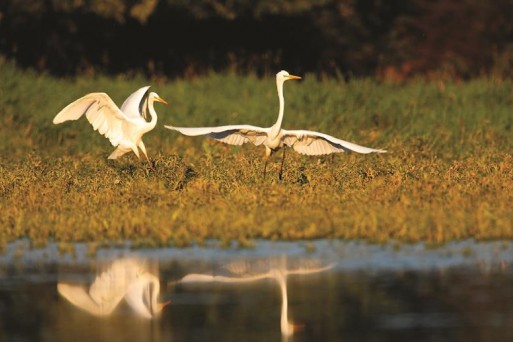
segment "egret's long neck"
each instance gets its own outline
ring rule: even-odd
[[[151,295],[151,299],[150,306],[151,306],[150,310],[154,316],[155,315],[158,314],[162,308],[162,307],[159,306],[158,301],[158,297],[160,290],[160,285],[159,280],[155,277],[153,277],[151,281],[153,284],[153,290]]]
[[[160,288],[159,280],[155,276],[148,273],[146,273],[139,276],[139,278],[130,285],[125,296],[125,299],[130,305],[141,317],[152,318],[158,311],[158,305],[157,301]]]
[[[289,323],[288,318],[288,300],[286,284],[286,276],[283,272],[279,272],[277,278],[280,288],[282,297],[281,318],[280,322],[281,330],[282,334],[288,336],[292,334],[293,332]]]
[[[284,114],[284,104],[283,87],[284,81],[282,80],[278,80],[277,78],[277,88],[279,103],[279,111],[278,118],[275,124],[271,127],[270,137],[274,137],[278,136],[279,132],[280,132]]]
[[[154,109],[154,101],[151,97],[148,102],[148,110],[150,114],[151,118],[151,119],[147,124],[147,129],[144,131],[146,132],[150,131],[155,128],[157,121],[157,115]]]

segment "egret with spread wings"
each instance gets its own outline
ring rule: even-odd
[[[149,92],[149,86],[145,86],[132,93],[124,102],[120,109],[106,93],[90,93],[73,102],[60,111],[53,120],[54,125],[70,120],[77,120],[84,114],[95,130],[110,140],[111,144],[117,148],[109,155],[108,159],[115,159],[132,150],[140,159],[139,148],[149,162],[149,159],[142,138],[144,134],[150,131],[156,126],[157,120],[157,115],[153,106],[154,102],[167,103],[154,92]],[[145,121],[149,112],[151,118],[150,122]]]
[[[215,127],[176,127],[167,125],[166,128],[177,131],[188,136],[194,136],[205,135],[225,143],[235,145],[241,145],[245,143],[250,142],[257,146],[264,145],[266,149],[264,169],[264,177],[266,170],[267,162],[270,155],[274,152],[286,145],[293,148],[296,152],[307,155],[324,155],[338,152],[353,151],[366,154],[373,152],[383,153],[385,150],[371,148],[362,146],[336,138],[326,134],[313,131],[303,130],[286,130],[281,128],[284,114],[284,106],[283,85],[285,81],[301,79],[299,76],[290,75],[287,71],[282,70],[276,74],[276,82],[279,101],[279,112],[277,121],[272,127],[265,128],[249,125],[231,125]],[[279,175],[281,179],[285,149]]]
[[[189,274],[183,277],[178,283],[203,283],[214,282],[240,284],[252,282],[267,279],[275,280],[278,284],[280,289],[282,299],[280,324],[281,332],[284,337],[290,337],[301,325],[294,324],[288,317],[287,275],[304,275],[326,271],[332,268],[335,264],[324,265],[320,265],[310,262],[301,263],[295,267],[288,267],[286,258],[283,255],[281,258],[258,261],[255,263],[236,263],[230,264],[225,267],[234,276],[228,276],[205,274]]]

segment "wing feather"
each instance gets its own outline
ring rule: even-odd
[[[257,146],[262,144],[267,137],[268,129],[250,125],[227,125],[229,126],[207,127],[183,127],[165,126],[166,128],[177,131],[188,136],[196,136],[205,135],[222,142],[233,145],[241,145],[250,142]]]
[[[147,115],[148,95],[150,86],[146,86],[139,89],[134,92],[129,96],[127,98],[123,103],[120,108],[123,113],[128,117],[133,118],[138,118],[142,116],[146,119]]]
[[[214,275],[202,274],[189,274],[183,277],[179,282],[182,283],[194,283],[215,282],[238,283],[249,282],[269,278],[272,276],[269,272],[252,276],[244,277],[230,277]]]
[[[113,301],[99,304],[92,299],[87,292],[82,286],[64,283],[58,283],[57,287],[59,293],[71,303],[79,308],[92,314],[98,316],[106,316],[111,314],[119,302]]]
[[[85,114],[87,119],[92,124],[94,130],[98,130],[98,132],[108,138],[113,146],[117,146],[124,138],[124,124],[134,124],[143,119],[139,116],[138,118],[129,118],[121,111],[106,93],[90,93],[68,105],[57,114],[53,120],[53,124],[59,124],[66,121],[78,119]]]
[[[365,154],[374,152],[381,153],[387,152],[384,150],[371,148],[359,145],[339,139],[323,133],[305,130],[282,130],[282,139],[284,143],[292,148],[299,153],[307,155],[323,155],[340,152],[352,151]]]

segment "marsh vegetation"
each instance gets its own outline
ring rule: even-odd
[[[141,76],[86,76],[62,79],[22,70],[7,62],[0,64],[0,221],[0,240],[1,244],[25,237],[37,244],[43,244],[50,239],[58,242],[87,241],[115,242],[131,239],[137,244],[182,246],[212,238],[228,243],[235,240],[246,247],[255,239],[304,239],[327,238],[362,239],[377,242],[393,240],[441,243],[453,239],[492,239],[513,237],[513,167],[511,130],[513,122],[513,85],[511,81],[483,78],[465,82],[427,81],[419,80],[401,84],[378,82],[372,79],[355,79],[347,82],[334,78],[320,78],[306,74],[303,81],[285,86],[286,107],[283,128],[315,130],[367,146],[387,149],[390,153],[379,155],[341,154],[318,157],[303,156],[288,150],[282,181],[278,180],[279,155],[271,159],[266,180],[262,176],[264,150],[253,146],[232,147],[204,138],[188,138],[165,129],[162,125],[201,126],[245,123],[265,127],[274,124],[278,108],[273,74],[262,79],[253,75],[241,76],[229,72],[184,80],[148,79]],[[156,129],[145,136],[145,144],[156,171],[130,153],[117,161],[106,160],[112,148],[108,141],[93,130],[85,119],[58,126],[51,124],[55,114],[67,104],[89,92],[106,91],[119,105],[134,89],[150,84],[170,106],[157,108],[159,119]]]

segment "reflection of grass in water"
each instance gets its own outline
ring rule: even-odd
[[[390,153],[383,155],[350,154],[319,157],[307,157],[288,151],[283,182],[277,180],[279,158],[272,158],[265,182],[261,175],[263,149],[251,146],[231,147],[202,138],[187,138],[162,128],[163,123],[187,126],[244,123],[267,126],[276,120],[277,104],[273,79],[240,78],[233,75],[214,75],[189,81],[154,82],[139,78],[127,80],[120,77],[89,77],[61,80],[18,70],[7,63],[0,66],[4,81],[0,83],[0,192],[1,196],[0,241],[4,242],[25,236],[41,244],[51,238],[60,241],[86,241],[132,239],[143,245],[183,245],[213,237],[227,243],[234,238],[244,246],[251,245],[251,239],[362,238],[381,242],[389,240],[441,242],[470,237],[485,239],[513,237],[513,215],[510,209],[513,181],[511,129],[513,101],[512,83],[478,80],[461,84],[426,83],[418,82],[400,86],[359,79],[347,84],[329,80],[317,81],[307,74],[304,81],[285,84],[286,109],[284,128],[301,128],[317,130],[368,146],[388,149]],[[66,104],[90,91],[106,91],[119,103],[133,90],[145,84],[154,84],[154,90],[171,103],[168,107],[158,106],[159,124],[144,138],[150,157],[155,160],[157,171],[152,171],[130,154],[118,161],[105,160],[113,149],[106,139],[93,132],[85,120],[54,126],[51,119]]]

